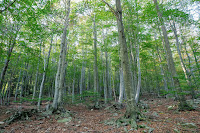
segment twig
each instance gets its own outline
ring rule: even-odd
[[[4,8],[6,9],[0,10],[0,14],[1,13],[6,10],[17,1],[15,0],[6,7]]]

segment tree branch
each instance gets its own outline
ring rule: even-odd
[[[118,20],[118,16],[117,13],[106,1],[102,0],[110,9],[117,18]]]
[[[0,10],[0,13],[4,12],[6,10],[16,2],[16,0],[15,0],[6,7],[4,8],[6,9]]]

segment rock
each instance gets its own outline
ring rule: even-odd
[[[118,116],[118,113],[114,113],[113,116]]]
[[[196,104],[200,104],[200,98],[196,99],[194,99],[194,103]]]
[[[115,124],[115,120],[113,119],[108,119],[110,120],[105,120],[104,123],[106,125],[114,125]]]
[[[160,117],[159,116],[157,112],[153,112],[152,115],[152,116],[156,117]]]
[[[10,111],[6,111],[5,115],[6,114],[8,114],[12,112]]]
[[[167,107],[169,111],[170,110],[173,110],[175,106],[173,105],[171,105]]]
[[[179,133],[181,132],[177,129],[174,129],[174,131],[175,133]]]
[[[193,99],[195,100],[191,99],[186,101],[188,102],[187,103],[194,109],[200,108],[199,107],[198,105],[200,104],[200,99]]]
[[[52,115],[52,110],[47,110],[41,114],[45,115],[43,116],[47,116]]]
[[[46,111],[50,109],[50,104],[47,104],[45,107]]]
[[[147,130],[143,130],[143,133],[147,133]]]
[[[0,120],[0,125],[2,125],[6,122],[1,122]]]
[[[57,122],[62,123],[69,123],[72,119],[72,117],[67,117],[69,118],[65,118],[57,121]]]
[[[181,125],[181,126],[191,128],[197,128],[196,124],[192,123],[184,123],[182,124]]]
[[[154,128],[149,128],[148,133],[153,133]]]
[[[138,125],[139,128],[146,128],[147,126],[143,124],[142,125]]]
[[[145,109],[149,109],[150,108],[148,104],[144,101],[140,100],[139,104],[140,108]]]
[[[70,117],[72,115],[68,112],[64,113],[62,113],[61,116],[64,117]]]

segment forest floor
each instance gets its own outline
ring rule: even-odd
[[[30,132],[39,133],[127,133],[125,132],[132,133],[141,133],[145,132],[164,133],[200,133],[200,110],[192,111],[180,111],[182,112],[177,111],[177,102],[171,99],[157,98],[153,98],[155,99],[150,99],[142,101],[149,105],[149,109],[144,109],[142,110],[146,117],[145,121],[139,121],[137,125],[140,125],[138,129],[133,129],[129,126],[126,125],[119,127],[113,124],[112,120],[116,119],[123,115],[126,109],[103,108],[98,110],[88,109],[86,105],[81,104],[75,105],[66,105],[65,108],[71,112],[71,119],[66,122],[58,122],[58,120],[63,118],[56,117],[56,115],[52,115],[47,117],[39,117],[36,115],[31,116],[31,118],[27,120],[22,120],[11,123],[10,125],[0,124],[0,133],[32,133]],[[17,103],[12,103],[8,106],[0,106],[0,122],[6,119],[18,110],[21,110],[34,108],[34,106],[29,103],[25,103],[21,104]],[[45,104],[41,107],[45,108]],[[200,108],[200,105],[197,106]]]

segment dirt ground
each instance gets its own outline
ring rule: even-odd
[[[72,113],[72,120],[67,123],[58,123],[56,117],[53,115],[49,117],[41,118],[35,115],[34,115],[28,120],[17,121],[9,125],[0,125],[0,133],[33,133],[31,132],[38,133],[127,133],[125,132],[132,133],[141,133],[145,132],[162,133],[200,133],[200,110],[192,111],[183,111],[181,112],[177,111],[177,103],[171,99],[158,98],[156,99],[148,99],[148,101],[143,101],[148,104],[150,108],[148,109],[143,109],[142,112],[148,117],[143,121],[139,121],[137,125],[140,125],[138,129],[133,129],[129,126],[124,126],[118,127],[113,125],[109,125],[109,123],[105,124],[105,121],[108,121],[112,119],[116,119],[123,115],[125,109],[118,110],[112,109],[107,109],[103,108],[98,110],[89,109],[85,106],[81,104],[75,105],[67,105],[64,107]],[[21,104],[17,103],[12,103],[8,106],[0,106],[0,122],[6,119],[10,116],[17,110],[30,109],[35,107],[29,103],[25,103]],[[192,123],[196,125],[196,127],[187,127],[182,125],[182,123]],[[169,105],[171,107],[169,110]]]

